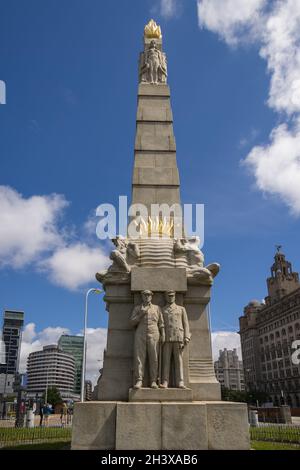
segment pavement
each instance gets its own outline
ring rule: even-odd
[[[50,415],[46,421],[44,417],[43,423],[43,427],[60,427],[64,426],[64,427],[68,426],[68,427],[72,425],[72,417],[73,416],[69,417],[70,422],[67,422],[67,420],[64,416],[61,422],[60,415],[61,414],[57,414],[53,415]],[[0,428],[3,427],[15,427],[15,418],[12,418],[4,420],[0,419]],[[34,421],[35,427],[39,426],[40,420],[40,415],[36,416]]]

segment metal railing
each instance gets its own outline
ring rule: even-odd
[[[280,425],[275,424],[259,423],[259,426],[250,426],[250,436],[251,440],[260,441],[291,443],[300,444],[300,426],[280,424]]]
[[[71,439],[72,427],[35,427],[33,428],[0,428],[0,447],[4,447],[15,446],[25,444],[35,444],[47,442],[70,441]]]

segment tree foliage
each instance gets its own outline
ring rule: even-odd
[[[53,407],[58,404],[62,403],[62,398],[60,393],[57,387],[49,387],[47,391],[47,403],[50,403]],[[44,391],[43,399],[45,402],[46,394]]]
[[[255,391],[248,391],[250,392],[245,391],[233,390],[225,388],[222,387],[222,400],[228,401],[239,402],[243,402],[256,405],[257,403],[261,404],[270,401],[268,394],[264,392],[253,390]]]

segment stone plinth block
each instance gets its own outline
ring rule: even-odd
[[[162,449],[169,450],[177,449],[190,450],[204,450],[208,449],[207,416],[207,412],[205,403],[198,403],[197,405],[193,403],[164,403],[162,407]]]
[[[161,449],[161,405],[157,403],[118,403],[117,408],[116,446],[116,450],[126,450],[130,449],[137,450],[144,450]]]
[[[248,421],[247,403],[222,402],[207,402],[206,406],[207,408],[208,443],[208,449],[225,450],[244,450],[250,448],[250,437]]]
[[[132,269],[131,274],[131,291],[140,291],[148,289],[157,292],[161,291],[162,292],[170,290],[174,290],[177,292],[184,292],[187,290],[186,269],[184,268],[162,268],[158,269],[154,268],[136,268],[138,267]]]
[[[191,402],[193,398],[192,390],[190,389],[171,388],[165,389],[159,389],[145,388],[137,389],[131,388],[129,391],[129,401],[132,402],[175,402],[187,401]]]
[[[96,449],[135,450],[199,450],[204,449],[227,450],[250,450],[250,439],[247,410],[247,404],[241,403],[223,402],[219,401],[213,402],[116,402],[80,402],[75,405],[72,439],[72,449],[81,449],[85,450]]]
[[[115,449],[116,427],[116,416],[117,402],[101,402],[93,402],[75,403],[73,423],[72,434],[72,449],[77,450],[92,450]]]

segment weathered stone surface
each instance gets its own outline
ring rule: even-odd
[[[115,402],[93,402],[79,403],[75,405],[72,441],[72,449],[156,450],[200,450],[204,449],[221,450],[246,450],[250,449],[249,429],[247,417],[247,404],[215,401],[217,402],[163,402],[159,403]]]
[[[221,390],[220,383],[211,375],[208,377],[204,374],[200,382],[195,382],[195,378],[190,376],[190,381],[185,383],[192,389],[193,393],[194,400],[201,401],[206,400],[210,400],[214,401],[221,400]]]
[[[132,197],[135,204],[138,201],[147,207],[149,216],[151,213],[151,204],[160,204],[165,203],[171,205],[175,203],[180,203],[180,198],[179,187],[171,186],[164,188],[160,186],[140,185],[134,185],[132,189]]]
[[[164,98],[160,98],[160,103],[157,102],[157,98],[153,99],[147,99],[139,98],[139,104],[137,114],[137,121],[160,121],[173,122],[173,117],[169,101]]]
[[[162,408],[162,449],[171,450],[175,449],[186,450],[206,450],[208,447],[207,418],[206,405],[198,403],[196,404],[182,403],[163,403]]]
[[[171,168],[157,167],[155,168],[135,168],[133,176],[133,184],[144,185],[172,185],[179,186],[179,176],[177,168]]]
[[[116,427],[116,402],[86,402],[82,403],[75,403],[72,433],[72,444],[71,446],[73,450],[86,450],[115,449]]]
[[[149,289],[155,291],[162,291],[174,290],[180,292],[186,291],[186,276],[184,268],[160,268],[159,270],[155,268],[133,268],[131,275],[131,287],[132,291],[141,291],[145,289]]]
[[[135,150],[150,151],[176,151],[176,145],[174,136],[171,134],[159,132],[155,133],[155,131],[151,132],[141,132],[136,136],[135,145]]]
[[[126,450],[130,449],[137,450],[161,449],[161,405],[156,403],[118,403],[117,410],[116,450]]]
[[[119,330],[115,329],[108,331],[107,346],[107,353],[111,355],[120,356],[126,356],[124,357],[132,356],[133,352],[133,331],[130,325],[128,330],[122,329]]]
[[[145,388],[137,389],[131,388],[129,391],[129,402],[171,402],[192,401],[193,397],[192,390],[190,389],[169,388],[167,389],[157,389]]]
[[[128,390],[133,384],[133,356],[129,357],[124,357],[124,355],[115,355],[111,356],[105,353],[105,369],[99,381],[99,386],[97,391],[99,400],[119,400],[128,401]]]
[[[136,152],[135,157],[135,168],[157,168],[155,167],[177,168],[176,156],[176,152],[167,153],[169,152],[157,153]]]
[[[151,84],[146,84],[140,83],[138,87],[138,96],[165,96],[170,97],[170,89],[168,85],[166,84],[161,84],[157,85]]]
[[[243,403],[223,402],[206,402],[207,412],[208,440],[208,448],[218,450],[246,450],[250,448],[250,438],[248,422],[247,404]]]

